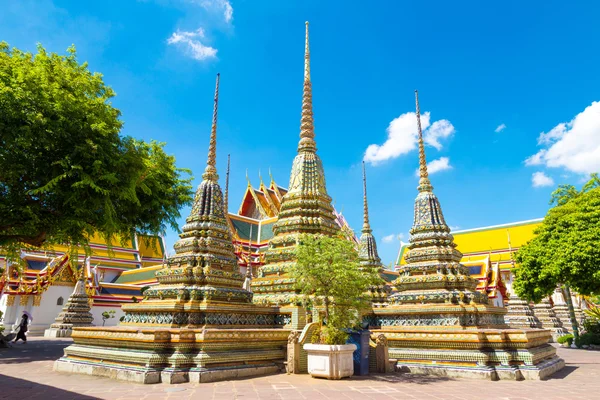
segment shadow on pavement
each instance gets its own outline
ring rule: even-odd
[[[98,399],[98,398],[67,391],[50,386],[36,383],[31,381],[24,380],[0,374],[0,388],[4,388],[1,390],[6,394],[5,390],[8,388],[12,394],[11,398],[20,399],[28,399],[32,398],[47,399],[57,399],[66,400],[70,399],[87,400]],[[0,397],[4,398],[2,394]]]
[[[63,354],[64,348],[72,344],[72,340],[45,340],[36,338],[32,340],[30,339],[25,345],[21,342],[9,345],[12,347],[0,349],[0,364],[14,364],[53,360],[60,358]]]
[[[395,373],[391,374],[372,374],[365,376],[353,376],[351,380],[374,380],[382,382],[404,384],[410,383],[423,385],[438,382],[454,381],[454,378],[444,376],[426,375],[403,373]]]
[[[578,367],[570,365],[566,365],[564,368],[547,378],[547,380],[564,379],[569,375],[578,369]]]

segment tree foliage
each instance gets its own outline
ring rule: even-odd
[[[558,284],[566,284],[582,295],[600,294],[600,180],[597,174],[592,174],[591,178],[580,191],[570,185],[562,185],[552,194],[551,202],[554,206],[548,212],[541,226],[537,229],[535,238],[518,250],[515,259],[520,266],[516,269],[514,287],[517,294],[529,300],[536,302],[551,294]]]
[[[63,243],[86,246],[93,234],[98,233],[109,242],[117,237],[129,239],[132,233],[156,234],[164,231],[167,225],[177,229],[176,221],[182,207],[192,201],[191,179],[188,171],[176,168],[175,159],[164,152],[164,144],[153,141],[149,143],[119,134],[123,124],[120,118],[120,111],[111,105],[110,100],[116,93],[103,82],[101,74],[89,72],[87,63],[78,64],[74,47],[69,48],[66,55],[50,54],[39,44],[36,55],[11,48],[4,41],[0,45],[0,246],[13,250],[21,246],[39,246],[52,243]]]
[[[296,249],[297,262],[291,270],[291,274],[296,280],[297,288],[305,295],[310,296],[314,299],[316,304],[322,304],[325,312],[326,326],[322,332],[321,341],[327,344],[345,344],[347,337],[343,329],[354,327],[358,321],[360,310],[368,304],[368,298],[365,294],[370,286],[377,283],[378,275],[373,271],[365,271],[361,270],[357,251],[352,243],[342,238],[316,235],[301,235],[299,244]]]

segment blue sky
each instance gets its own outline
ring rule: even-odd
[[[362,197],[360,162],[366,157],[371,221],[384,263],[392,262],[398,250],[398,234],[407,242],[417,184],[413,90],[419,88],[421,109],[431,124],[425,132],[428,159],[437,171],[430,176],[450,227],[464,229],[541,217],[546,213],[550,193],[558,183],[580,184],[587,173],[600,170],[600,103],[599,54],[596,48],[600,36],[599,3],[592,1],[459,1],[380,1],[374,6],[361,1],[157,0],[137,1],[0,1],[0,39],[24,50],[34,50],[37,42],[58,53],[75,43],[81,61],[88,61],[92,71],[99,71],[118,94],[112,103],[123,112],[124,134],[167,142],[167,151],[176,155],[179,167],[191,168],[199,179],[205,163],[209,135],[215,74],[221,72],[218,165],[223,184],[227,154],[231,154],[230,207],[236,211],[246,185],[245,170],[257,185],[259,168],[265,178],[270,167],[277,182],[286,187],[299,135],[305,19],[310,21],[313,90],[316,139],[325,170],[329,194],[357,232],[361,229]],[[178,236],[168,231],[167,241],[170,248]]]

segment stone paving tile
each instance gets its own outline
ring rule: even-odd
[[[415,399],[444,400],[526,400],[537,399],[552,400],[567,399],[600,400],[600,352],[558,348],[559,355],[567,361],[567,367],[547,381],[501,381],[497,382],[422,376],[406,374],[384,375],[375,375],[336,381],[313,379],[306,375],[288,375],[282,374],[223,382],[200,384],[196,383],[143,385],[116,381],[105,378],[57,373],[52,370],[53,361],[61,355],[64,347],[71,343],[70,339],[45,340],[41,338],[31,338],[27,345],[17,345],[9,349],[0,349],[0,399],[70,399],[157,400],[161,399],[254,400],[318,400],[322,399],[365,400]]]

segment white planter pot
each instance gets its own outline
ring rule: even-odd
[[[330,379],[339,379],[353,375],[354,371],[353,362],[353,353],[357,348],[355,344],[335,345],[305,344],[303,347],[308,354],[308,372],[313,377],[320,377]]]

